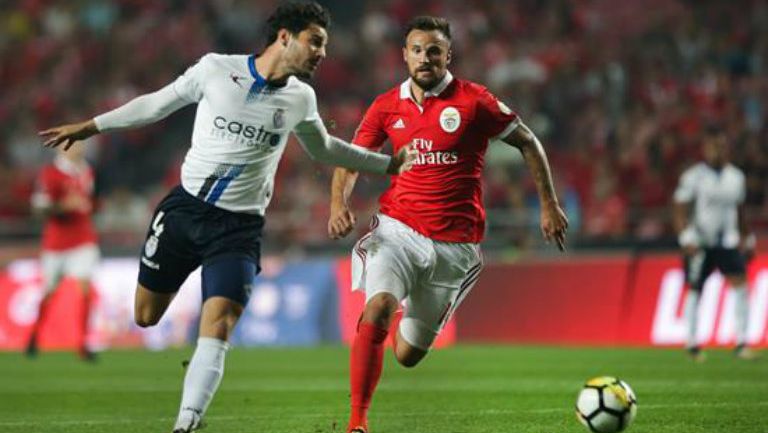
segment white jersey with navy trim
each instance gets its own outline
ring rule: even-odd
[[[269,87],[255,69],[253,56],[208,54],[203,57],[172,84],[179,97],[198,103],[192,138],[192,144],[183,162],[181,173],[182,186],[191,194],[207,202],[231,211],[263,214],[271,199],[275,174],[290,132],[302,121],[320,121],[314,91],[309,85],[291,76],[283,87]]]
[[[696,236],[698,245],[702,247],[713,247],[736,248],[740,241],[740,234],[738,224],[738,206],[744,202],[746,194],[745,177],[740,169],[731,164],[726,164],[722,169],[717,170],[702,162],[695,165],[684,172],[681,176],[679,184],[674,194],[674,202],[679,203],[693,203],[693,215],[691,219],[690,226]]]
[[[292,130],[309,156],[320,162],[372,173],[385,174],[393,161],[389,156],[366,150],[329,135],[318,113],[314,90],[308,85],[290,76],[282,87],[272,86],[256,72],[255,56],[208,54],[172,83],[153,93],[142,95],[113,110],[94,117],[93,121],[99,131],[104,132],[140,126],[160,120],[184,106],[194,103],[198,104],[191,145],[182,167],[182,184],[185,190],[202,200],[230,211],[263,215],[272,195],[275,173],[289,134]]]

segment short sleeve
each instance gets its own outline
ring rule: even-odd
[[[694,200],[696,191],[697,178],[695,169],[692,168],[684,172],[673,195],[674,202],[679,203],[688,203]]]
[[[210,62],[211,54],[207,54],[199,59],[197,63],[191,66],[180,76],[172,84],[174,91],[181,97],[189,101],[194,103],[198,102],[202,99],[207,68],[208,63]]]
[[[316,95],[314,90],[311,86],[307,85],[307,103],[306,105],[307,109],[306,114],[302,121],[305,122],[313,122],[322,120],[319,113],[317,105],[317,100]]]
[[[365,148],[378,150],[382,147],[387,137],[385,130],[382,125],[381,116],[379,109],[380,105],[377,100],[369,107],[364,116],[355,133],[352,143]]]
[[[477,98],[477,106],[476,119],[478,123],[478,127],[491,139],[498,139],[506,137],[511,132],[520,124],[520,120],[517,114],[508,107],[485,88],[481,88]]]

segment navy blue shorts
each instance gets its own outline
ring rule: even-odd
[[[213,296],[223,296],[246,305],[254,279],[260,270],[260,242],[265,219],[259,215],[230,212],[207,203],[189,194],[181,186],[177,186],[159,204],[153,216],[142,252],[138,282],[151,291],[162,293],[175,293],[193,270],[202,265],[203,300]]]
[[[701,250],[691,257],[686,256],[684,260],[684,267],[686,276],[686,280],[693,290],[702,290],[704,283],[709,275],[717,268],[723,274],[728,276],[735,275],[742,275],[746,274],[746,261],[744,255],[737,249],[715,248],[708,248]]]

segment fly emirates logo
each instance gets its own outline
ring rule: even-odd
[[[433,151],[433,141],[427,139],[417,138],[412,141],[412,144],[419,154],[414,163],[416,165],[453,165],[458,163],[458,152],[454,151]]]

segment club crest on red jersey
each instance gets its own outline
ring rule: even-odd
[[[452,107],[446,107],[441,113],[439,118],[439,122],[442,129],[446,132],[451,133],[455,132],[459,128],[461,121],[461,117],[459,112],[456,108]]]

